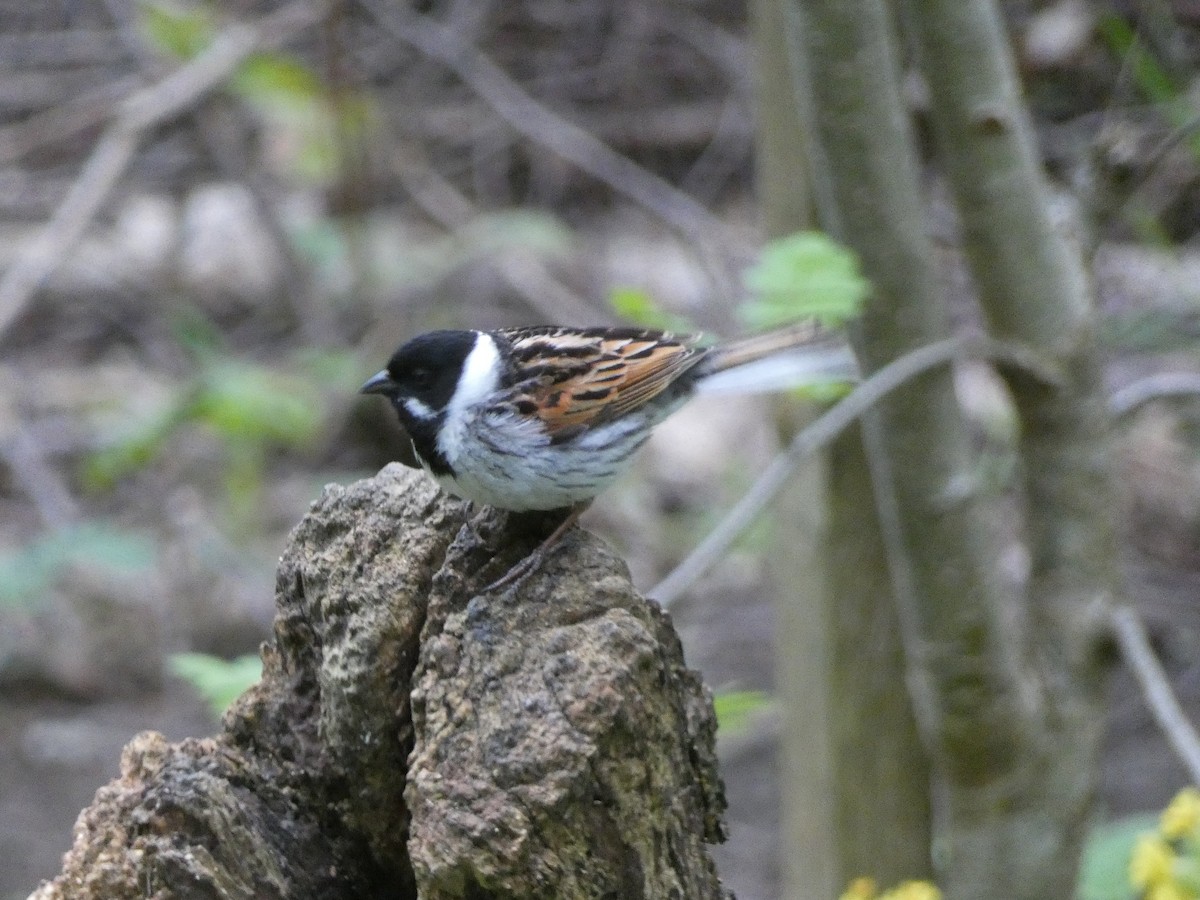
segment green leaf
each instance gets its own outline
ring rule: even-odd
[[[86,523],[67,527],[40,537],[14,553],[0,556],[0,605],[30,604],[52,587],[61,570],[71,564],[88,564],[123,573],[141,571],[153,565],[157,554],[155,543],[142,534],[99,523]]]
[[[305,105],[323,101],[326,95],[324,88],[317,76],[299,60],[284,54],[276,53],[259,53],[251,56],[241,65],[233,77],[231,86],[234,91],[248,101],[262,104],[268,107],[274,104],[290,104]]]
[[[1140,834],[1157,829],[1158,814],[1142,814],[1103,824],[1092,829],[1086,841],[1081,861],[1076,895],[1078,900],[1132,900],[1134,893],[1129,883],[1128,868],[1133,845]]]
[[[765,707],[771,700],[770,694],[760,691],[729,691],[716,694],[714,698],[714,708],[719,728],[729,732],[736,731],[744,727],[755,712]]]
[[[65,545],[65,552],[70,560],[98,565],[115,571],[134,572],[146,569],[153,565],[157,554],[154,542],[144,534],[97,523],[91,523],[67,529],[58,539]]]
[[[515,249],[531,252],[539,256],[553,256],[565,252],[571,246],[571,233],[554,217],[543,212],[516,209],[480,214],[469,221],[456,233],[456,239],[462,246],[466,257],[492,255]]]
[[[1149,309],[1106,315],[1101,321],[1100,340],[1114,351],[1133,353],[1157,353],[1185,351],[1195,353],[1200,343],[1200,317],[1193,308],[1182,307],[1177,309]]]
[[[362,374],[367,364],[362,358],[346,350],[314,349],[302,349],[295,354],[292,362],[295,369],[306,378],[331,390],[342,391],[355,391],[362,380]]]
[[[1116,15],[1101,15],[1098,25],[1099,34],[1108,46],[1129,65],[1135,82],[1144,94],[1152,101],[1162,103],[1171,103],[1180,97],[1180,90],[1168,72],[1141,44],[1135,31],[1124,19]]]
[[[164,53],[181,59],[190,59],[206,48],[211,42],[215,32],[213,20],[208,11],[200,7],[181,9],[155,4],[143,4],[141,26],[149,42]]]
[[[226,440],[273,444],[299,449],[312,441],[320,431],[322,411],[314,385],[304,379],[243,362],[225,359],[213,363],[206,373],[194,403],[192,416],[211,427]]]
[[[1097,28],[1102,39],[1132,74],[1133,80],[1143,94],[1178,128],[1188,130],[1185,137],[1194,156],[1200,159],[1200,136],[1195,133],[1193,122],[1195,113],[1193,101],[1187,96],[1186,85],[1178,79],[1155,57],[1128,22],[1118,15],[1101,15]]]
[[[769,328],[803,319],[814,318],[831,327],[843,324],[857,315],[870,289],[869,283],[861,273],[856,256],[820,232],[800,232],[766,244],[757,262],[747,270],[743,279],[752,298],[739,310],[746,325],[755,330]]]
[[[347,261],[350,254],[346,230],[328,218],[321,217],[309,222],[293,226],[289,235],[296,250],[303,258],[332,280],[337,277],[337,273],[349,265]]]
[[[225,335],[215,321],[204,311],[192,304],[183,304],[170,321],[170,335],[180,344],[184,353],[199,358],[209,358],[225,351],[226,347]]]
[[[82,469],[82,477],[85,485],[92,490],[110,489],[117,481],[149,465],[162,451],[173,434],[186,417],[190,401],[182,396],[149,418],[130,424],[123,433],[112,438],[103,446],[84,459]]]
[[[628,287],[613,288],[609,296],[610,307],[623,319],[638,326],[668,331],[689,333],[697,329],[685,318],[669,312],[662,308],[646,290]]]
[[[219,718],[234,700],[248,688],[260,680],[262,669],[260,658],[256,655],[244,655],[230,661],[204,653],[178,653],[169,657],[169,666],[171,671],[189,683],[208,703],[215,717]]]
[[[829,405],[843,398],[853,390],[854,384],[844,380],[829,379],[831,380],[814,380],[804,385],[792,389],[789,393],[796,397],[816,404]]]

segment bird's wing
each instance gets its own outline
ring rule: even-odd
[[[553,435],[584,428],[612,419],[636,409],[655,398],[703,357],[708,350],[698,346],[696,336],[630,329],[521,328],[500,332],[511,344],[510,362],[512,367],[517,411],[539,417]]]

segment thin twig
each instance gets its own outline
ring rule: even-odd
[[[7,165],[46,145],[63,140],[101,123],[108,119],[114,106],[143,83],[137,76],[126,76],[110,83],[104,84],[49,109],[37,113],[16,123],[0,126],[0,165]]]
[[[47,528],[60,529],[80,520],[80,510],[65,482],[53,466],[46,460],[43,449],[29,429],[20,425],[14,436],[8,441],[0,442],[0,457],[9,468],[14,483],[20,486],[32,501]]]
[[[0,280],[0,337],[20,314],[38,289],[73,249],[118,179],[125,170],[137,146],[137,136],[122,128],[110,127],[109,131],[100,139],[66,196],[42,231],[19,251],[16,258]]]
[[[685,191],[714,201],[741,164],[751,157],[753,150],[750,129],[744,126],[749,116],[748,109],[751,105],[749,98],[730,93],[717,119],[712,138],[680,181]]]
[[[315,346],[331,343],[328,337],[334,331],[333,318],[327,306],[316,297],[311,279],[281,221],[275,204],[271,202],[267,180],[236,147],[242,122],[231,105],[204,105],[196,110],[196,123],[201,140],[216,164],[228,178],[244,187],[270,240],[282,258],[283,292],[295,309],[301,329],[309,343]],[[119,38],[136,60],[148,80],[161,78],[169,71],[168,62],[141,37],[137,15],[138,9],[125,0],[102,0],[116,26]]]
[[[938,727],[942,714],[927,655],[923,651],[928,631],[923,620],[919,585],[912,557],[905,544],[903,515],[897,493],[895,474],[887,448],[885,424],[881,411],[873,407],[862,412],[861,419],[861,436],[888,577],[895,603],[900,641],[907,663],[903,668],[919,737],[929,752],[936,753],[938,748]]]
[[[1142,406],[1154,400],[1171,397],[1200,396],[1200,373],[1182,372],[1169,372],[1155,374],[1134,382],[1113,393],[1109,403],[1112,414],[1115,418],[1122,418],[1134,412]]]
[[[257,219],[280,258],[283,293],[291,307],[305,341],[313,347],[339,344],[337,320],[332,306],[317,294],[315,282],[307,265],[297,252],[272,196],[273,183],[240,148],[238,138],[251,126],[244,122],[242,112],[232,103],[211,103],[196,111],[196,119],[200,129],[202,142],[224,175],[244,188],[253,206]]]
[[[983,338],[970,337],[949,339],[924,346],[894,360],[865,379],[849,394],[797,434],[721,521],[682,562],[648,593],[666,607],[687,590],[711,565],[724,556],[730,547],[782,488],[796,466],[803,458],[828,444],[860,416],[890,393],[923,373],[962,358],[985,358],[1020,369],[1045,383],[1056,384],[1061,382],[1058,372],[1026,347]]]
[[[494,264],[511,286],[522,295],[529,306],[548,322],[583,323],[605,318],[608,313],[593,306],[555,276],[544,262],[533,253],[508,253],[495,258]],[[421,158],[411,153],[398,153],[393,160],[393,169],[410,195],[429,215],[450,231],[464,228],[481,215],[481,211],[466,197]]]
[[[693,241],[700,248],[721,249],[713,245],[729,235],[728,227],[697,200],[630,160],[588,132],[539,103],[501,68],[460,38],[455,32],[427,16],[407,12],[403,5],[385,3],[380,0],[361,0],[362,5],[383,28],[418,51],[446,65],[515,130],[558,154],[615,191],[648,208]]]
[[[182,113],[227,80],[250,54],[265,46],[278,44],[285,36],[315,20],[323,6],[300,0],[253,25],[235,24],[218,35],[206,50],[154,85],[129,96],[117,108],[116,116],[104,133],[67,194],[43,230],[21,250],[0,281],[0,337],[5,333],[41,286],[71,252],[132,159],[147,130]]]
[[[1137,680],[1153,716],[1194,783],[1200,785],[1200,737],[1184,712],[1154,652],[1142,621],[1133,608],[1123,604],[1112,611],[1112,621],[1114,632],[1122,653]]]

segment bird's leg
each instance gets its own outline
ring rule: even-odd
[[[485,588],[485,593],[520,584],[541,565],[549,551],[560,542],[569,529],[575,524],[590,505],[591,499],[571,506],[569,513],[557,527],[528,555],[519,561],[502,577]]]
[[[477,506],[474,501],[469,500],[465,500],[464,515],[463,523],[473,538],[482,543],[486,543],[481,535],[475,526],[475,520],[479,511]]]

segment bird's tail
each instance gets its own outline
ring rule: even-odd
[[[702,364],[706,371],[696,386],[700,393],[757,393],[784,390],[820,383],[859,380],[860,372],[855,355],[840,334],[823,329],[815,323],[806,322],[717,345],[706,356]]]

